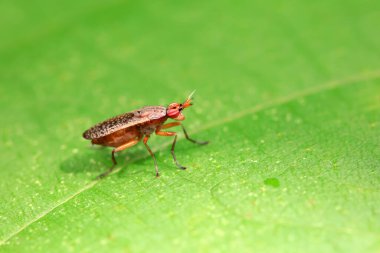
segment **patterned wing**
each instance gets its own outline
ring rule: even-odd
[[[161,106],[147,106],[135,111],[119,115],[109,119],[97,124],[89,129],[82,134],[85,139],[94,139],[102,137],[108,135],[121,129],[136,125],[145,123],[151,120],[158,119],[166,116],[166,108]]]

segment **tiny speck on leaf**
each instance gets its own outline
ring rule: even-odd
[[[276,178],[268,178],[264,180],[264,184],[270,186],[277,188],[280,186],[280,181]]]

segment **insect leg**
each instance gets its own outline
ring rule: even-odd
[[[186,169],[186,167],[179,164],[177,161],[174,149],[175,147],[176,142],[177,138],[177,136],[176,134],[171,148],[171,153],[175,162],[177,167],[184,170]]]
[[[106,171],[98,176],[97,175],[97,179],[98,179],[102,178],[106,176],[113,171],[113,170],[117,163],[115,158],[114,155],[115,153],[123,150],[135,145],[139,142],[139,139],[134,139],[136,140],[131,140],[131,141],[124,144],[112,150],[112,159],[113,165]]]
[[[168,123],[163,125],[158,129],[165,129],[181,125],[181,122],[172,122],[170,123]]]
[[[159,173],[156,159],[154,154],[151,150],[147,143],[147,140],[148,142],[150,136],[148,135],[146,135],[143,140],[143,142],[147,149],[154,161],[156,173],[156,177],[159,177]]]
[[[203,145],[210,143],[207,141],[202,142],[198,141],[195,140],[190,138],[187,132],[184,127],[181,123],[182,122],[172,122],[170,123],[165,124],[159,129],[165,129],[181,125],[182,128],[185,135],[186,139],[196,144]]]
[[[174,139],[171,149],[171,153],[173,157],[175,163],[178,168],[185,170],[187,168],[178,163],[175,153],[175,151],[174,151],[177,138],[177,133],[175,132],[167,132],[161,131],[159,130],[163,128],[161,127],[160,129],[156,130],[156,134],[162,136],[175,136]],[[175,123],[179,123],[179,124],[176,124],[175,126],[180,124],[181,123],[177,122],[172,122]],[[168,123],[170,124],[165,124],[167,125],[172,124],[172,123]],[[169,127],[171,127],[170,125]]]
[[[209,141],[202,141],[204,142],[193,140],[195,139],[191,139],[188,134],[183,125],[181,123],[181,126],[185,135],[186,139],[196,144],[201,145],[205,145],[209,143]]]

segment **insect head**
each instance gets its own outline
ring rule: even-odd
[[[193,91],[189,96],[184,103],[171,103],[167,108],[167,116],[175,120],[181,121],[185,119],[185,116],[180,112],[184,109],[191,106],[192,104],[192,97],[195,91]]]

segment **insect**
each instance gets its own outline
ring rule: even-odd
[[[177,133],[170,131],[162,131],[172,127],[181,126],[187,140],[198,145],[206,145],[208,141],[201,142],[190,138],[183,125],[178,121],[182,121],[186,118],[182,113],[183,109],[192,106],[192,97],[194,93],[193,91],[183,103],[171,103],[168,107],[158,106],[146,106],[142,108],[116,116],[95,125],[84,132],[83,137],[90,140],[92,144],[104,146],[115,147],[112,151],[112,167],[105,172],[99,175],[98,178],[104,177],[111,173],[116,164],[115,153],[122,151],[135,145],[142,139],[145,146],[154,161],[156,177],[159,177],[159,172],[157,162],[154,154],[147,143],[153,131],[156,135],[165,136],[175,136],[171,148],[171,153],[174,161],[177,167],[183,170],[187,168],[178,163],[175,153],[175,147],[177,139]],[[176,122],[164,123],[169,119],[174,119]]]

